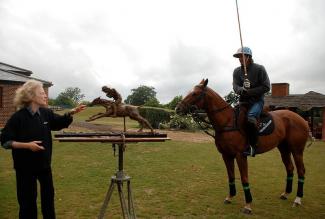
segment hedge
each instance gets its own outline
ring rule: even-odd
[[[162,108],[152,107],[143,106],[139,107],[139,112],[142,117],[146,118],[153,128],[157,129],[161,123],[168,123],[170,120],[171,116],[175,114],[175,111],[173,110]]]

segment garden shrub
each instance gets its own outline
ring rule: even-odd
[[[142,117],[146,118],[153,128],[159,128],[160,124],[169,122],[172,115],[176,113],[174,112],[176,111],[167,109],[154,107],[148,107],[143,106],[139,107],[139,112]]]
[[[182,115],[182,116],[175,114],[173,115],[172,115],[170,120],[169,123],[168,123],[163,126],[167,127],[166,126],[173,129],[179,129],[192,130],[196,130],[199,128],[198,125],[191,116],[187,116]]]

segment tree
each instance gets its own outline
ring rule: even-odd
[[[177,105],[182,99],[183,98],[182,95],[177,95],[179,96],[175,96],[170,102],[166,104],[166,107],[173,110],[175,109]]]
[[[156,98],[156,93],[154,89],[156,88],[152,87],[149,87],[144,85],[140,85],[138,88],[132,89],[131,88],[132,94],[127,97],[125,101],[125,103],[139,106],[139,105],[143,105],[149,100],[153,98]]]
[[[232,105],[236,105],[239,101],[239,95],[238,95],[232,91],[230,93],[224,97],[227,103],[231,104]]]
[[[48,105],[52,106],[55,105],[55,99],[49,98],[48,99]]]
[[[81,89],[77,87],[69,87],[64,90],[66,91],[61,92],[55,100],[55,105],[62,105],[68,107],[73,107],[79,104],[81,100],[85,97],[85,95],[81,93]]]
[[[54,103],[55,103],[54,105],[63,107],[64,108],[71,108],[77,105],[73,102],[73,100],[61,94],[60,93],[56,99],[55,99]]]
[[[161,107],[161,105],[159,101],[156,97],[154,97],[145,102],[144,106],[157,107]]]
[[[79,103],[87,106],[89,106],[91,102],[87,100],[84,100]]]

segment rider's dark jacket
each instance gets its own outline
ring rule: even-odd
[[[264,67],[264,66],[254,63],[250,63],[247,67],[247,72],[248,78],[250,82],[250,89],[247,90],[247,93],[242,93],[243,88],[244,76],[244,67],[242,66],[236,68],[233,73],[233,89],[235,93],[240,95],[240,97],[239,101],[242,102],[246,102],[252,104],[264,98],[264,94],[268,92],[270,89],[270,83],[268,75]]]

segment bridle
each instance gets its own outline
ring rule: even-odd
[[[208,131],[207,130],[212,128],[213,126],[210,121],[207,120],[200,115],[200,112],[202,112],[202,109],[199,109],[196,104],[204,99],[206,95],[207,89],[206,87],[201,88],[203,87],[201,85],[197,85],[194,87],[200,88],[202,92],[199,94],[191,104],[182,104],[185,105],[189,110],[189,112],[194,119],[204,132],[209,135],[215,138],[215,135],[212,134]],[[237,119],[238,115],[236,113],[234,116],[234,123],[230,126],[226,126],[221,129],[218,129],[214,128],[216,132],[222,133],[220,132],[238,131],[240,130],[237,123]],[[204,108],[206,113],[215,113],[213,114],[219,113],[225,110],[229,107],[232,105],[228,104],[220,108],[215,108],[209,111],[206,101],[204,101]],[[201,123],[205,123],[205,127],[201,124]]]
[[[194,86],[197,87],[201,89],[202,91],[196,98],[189,107],[190,110],[196,107],[196,110],[199,110],[196,104],[200,101],[205,98],[207,90],[207,87],[203,87],[199,85]],[[231,106],[231,104],[227,104],[226,106],[220,108],[216,108],[211,110],[209,110],[206,102],[204,102],[204,108],[205,108],[207,113],[218,113],[223,111],[229,107]],[[194,113],[192,112],[190,111],[190,113]]]

